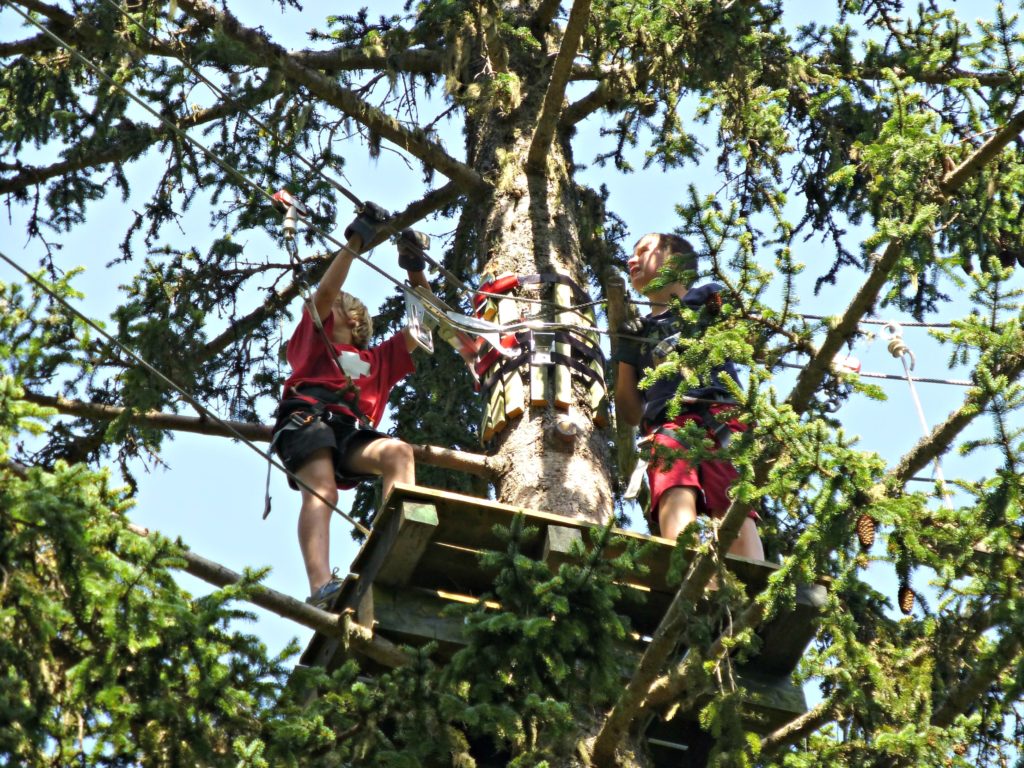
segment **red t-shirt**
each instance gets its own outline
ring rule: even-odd
[[[360,393],[358,403],[361,414],[368,418],[374,427],[378,425],[383,415],[391,389],[401,378],[414,371],[415,367],[403,333],[398,333],[380,344],[364,350],[351,345],[332,344],[336,355],[347,353],[351,364],[355,361],[351,353],[355,353],[361,362],[369,366],[369,370],[351,380]],[[336,390],[345,388],[349,377],[343,376],[328,354],[327,347],[304,306],[300,321],[287,346],[287,359],[293,370],[284,385],[285,398],[292,396],[291,388],[305,384]],[[333,313],[322,321],[327,337],[331,337],[334,320]],[[345,410],[341,407],[330,406],[331,410]]]

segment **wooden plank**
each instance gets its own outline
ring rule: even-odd
[[[790,721],[807,710],[803,689],[786,675],[767,675],[757,670],[755,661],[746,665],[734,667],[733,671],[738,686],[743,689],[741,709],[744,722],[747,728],[759,734],[765,734]],[[704,696],[691,708],[668,721],[655,717],[647,725],[645,735],[671,743],[685,743],[686,735],[708,698]]]
[[[535,365],[531,363],[529,367],[530,377],[530,407],[541,407],[547,405],[549,396],[548,391],[549,373],[550,365]]]
[[[566,411],[572,405],[572,376],[571,369],[565,365],[555,364],[554,369],[554,385],[553,402],[556,407]],[[568,307],[572,305],[572,289],[567,285],[556,283],[553,288],[555,304],[561,307]],[[576,324],[576,313],[561,311],[556,314],[559,323]],[[571,355],[571,348],[567,342],[557,342],[554,346],[556,352],[567,357]],[[563,269],[555,269],[561,274],[567,274]]]
[[[504,391],[504,415],[509,419],[517,418],[525,412],[525,396],[520,370],[512,370],[502,378]],[[499,322],[503,324],[510,324],[516,322],[520,319],[520,314],[516,304],[512,299],[503,299],[498,302],[498,314]]]
[[[435,505],[416,501],[402,501],[397,528],[386,559],[379,569],[375,580],[380,583],[398,586],[405,585],[416,568],[419,560],[433,536],[438,526],[437,510]]]
[[[540,529],[540,537],[525,548],[524,554],[540,559],[544,532],[549,525],[563,526],[581,531],[588,530],[593,526],[580,520],[436,489],[396,484],[395,490],[385,502],[385,509],[393,509],[401,499],[413,499],[436,504],[439,522],[435,541],[473,549],[495,549],[505,547],[492,530],[496,524],[508,526],[517,513],[524,513],[526,525]],[[615,528],[615,535],[636,543],[649,545],[641,561],[649,570],[648,575],[635,578],[638,583],[655,590],[674,594],[676,586],[666,583],[674,543],[670,540]],[[748,587],[748,592],[755,594],[765,587],[768,577],[780,567],[769,562],[727,555],[725,564]],[[621,553],[623,544],[612,544],[607,550],[610,557]],[[584,540],[589,547],[589,537],[584,535]]]

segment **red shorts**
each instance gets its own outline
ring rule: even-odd
[[[649,516],[653,529],[657,531],[658,509],[661,496],[668,490],[675,487],[692,487],[697,493],[697,513],[719,518],[727,511],[731,501],[726,492],[739,474],[731,462],[720,460],[706,460],[695,466],[680,456],[670,462],[656,458],[653,444],[649,456],[648,478],[651,495]],[[675,452],[686,450],[675,438],[666,434],[656,434],[653,443]],[[674,420],[654,428],[671,430],[690,421],[701,422],[700,417],[694,413],[683,413]],[[732,433],[746,432],[747,426],[734,418],[724,423]],[[715,404],[710,406],[710,412],[715,415],[731,408],[729,404]],[[709,429],[705,432],[710,439],[714,439],[713,431]],[[756,520],[760,517],[752,510],[749,516]]]

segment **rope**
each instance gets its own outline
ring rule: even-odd
[[[370,531],[353,518],[328,501],[289,470],[266,453],[236,430],[229,422],[221,418],[206,407],[184,389],[120,341],[109,334],[91,319],[0,250],[0,258],[95,331],[104,339],[118,348],[151,374],[178,393],[202,416],[215,422],[235,438],[249,447],[296,482],[302,488],[330,507],[363,534],[368,535]]]
[[[915,363],[915,358],[913,353],[902,339],[902,326],[896,322],[889,322],[882,329],[882,338],[888,340],[888,349],[891,355],[899,359],[903,367],[905,376],[923,433],[927,437],[930,433],[930,429],[912,377],[910,373]],[[934,459],[934,474],[946,508],[952,511],[952,501],[947,489],[939,456]]]

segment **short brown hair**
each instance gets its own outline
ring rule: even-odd
[[[336,301],[346,313],[354,311],[357,315],[357,325],[352,330],[353,345],[361,349],[367,349],[373,333],[372,318],[366,306],[361,300],[345,291],[341,291]]]
[[[659,247],[668,247],[670,256],[674,257],[680,268],[687,270],[695,270],[697,263],[697,255],[692,245],[684,238],[678,235],[670,233],[655,233],[659,239]]]

